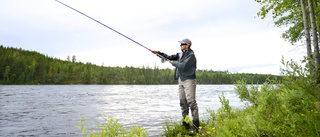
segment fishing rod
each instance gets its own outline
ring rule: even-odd
[[[60,0],[56,0],[56,2],[57,2],[77,12],[96,22],[109,29],[128,39],[144,48],[150,51],[151,51],[150,49],[136,41],[129,37],[110,27],[93,18],[85,14],[74,8],[73,8],[70,6],[64,3],[59,1]],[[154,53],[162,59],[161,62],[164,63],[164,62],[169,59],[167,59],[158,53]]]

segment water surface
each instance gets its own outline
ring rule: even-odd
[[[77,137],[81,136],[81,131],[74,126],[81,124],[81,118],[85,116],[85,123],[89,124],[89,130],[96,129],[95,124],[99,123],[103,124],[105,118],[109,117],[118,119],[121,124],[128,126],[134,124],[142,127],[149,131],[150,136],[156,136],[161,135],[164,122],[170,118],[180,120],[181,116],[178,93],[178,85],[0,85],[0,136],[34,136]],[[206,109],[216,110],[222,105],[219,101],[219,96],[224,92],[226,99],[230,100],[230,105],[235,108],[243,108],[244,104],[239,100],[234,92],[234,85],[197,85],[197,91],[196,96],[199,109],[200,119],[206,119],[208,116]]]

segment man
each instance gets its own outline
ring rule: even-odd
[[[195,95],[196,95],[196,81],[195,83],[196,75],[196,62],[197,64],[196,58],[192,49],[190,49],[192,43],[189,39],[185,39],[181,41],[180,42],[179,40],[182,52],[169,56],[167,54],[157,51],[150,50],[152,53],[161,55],[162,56],[168,60],[174,67],[176,67],[174,76],[175,80],[178,80],[179,86],[179,92],[180,104],[183,118],[185,118],[189,113],[189,109],[190,107],[193,119],[193,126],[190,132],[193,133],[198,133],[199,123],[199,119],[198,108]],[[185,122],[183,120],[183,125],[181,125],[187,129],[190,129],[189,125]]]

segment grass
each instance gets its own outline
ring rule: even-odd
[[[87,130],[86,126],[88,126],[88,124],[85,124],[84,121],[84,117],[82,117],[81,122],[81,126],[76,126],[77,128],[81,130],[83,137],[146,137],[150,134],[145,129],[139,126],[132,126],[128,129],[124,128],[124,126],[118,123],[118,120],[114,118],[109,118],[105,119],[105,121],[106,123],[102,125],[96,124],[98,133],[94,133],[92,130],[91,132],[87,134]]]

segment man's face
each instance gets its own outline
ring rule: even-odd
[[[186,51],[184,50],[188,50],[189,46],[189,45],[182,43],[181,42],[180,48],[181,46],[181,50]]]

